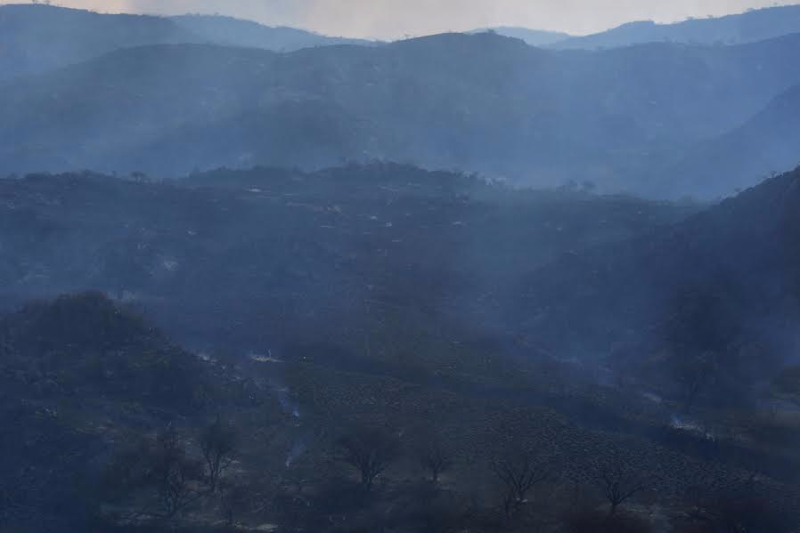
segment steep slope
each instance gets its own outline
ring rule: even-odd
[[[109,172],[143,170],[171,176],[197,168],[270,164],[316,168],[338,164],[343,160],[410,160],[428,167],[472,170],[537,186],[559,185],[568,181],[593,181],[606,190],[638,190],[644,172],[658,167],[699,140],[719,136],[759,111],[777,94],[800,82],[800,73],[784,67],[800,51],[800,35],[731,49],[658,44],[597,53],[544,51],[501,36],[452,34],[412,40],[379,47],[333,46],[276,55],[257,50],[191,45],[129,49],[57,73],[0,85],[0,150],[5,172],[92,168]]]
[[[651,42],[666,42],[709,45],[729,44],[742,44],[760,41],[800,32],[800,5],[788,5],[749,11],[717,18],[692,19],[672,24],[657,24],[651,21],[631,22],[604,32],[586,36],[569,38],[552,44],[553,47],[561,49],[590,49],[622,47]]]
[[[762,111],[735,130],[716,139],[701,144],[684,157],[678,164],[669,167],[654,180],[654,194],[666,196],[680,195],[682,191],[693,190],[706,197],[719,196],[729,194],[732,188],[747,188],[765,177],[800,164],[800,86],[796,86],[782,94],[773,101]]]
[[[769,379],[785,361],[796,361],[797,333],[796,322],[800,314],[800,169],[770,180],[673,227],[657,230],[626,243],[573,254],[534,274],[518,289],[525,292],[525,306],[516,310],[517,315],[526,317],[520,327],[550,346],[554,353],[607,359],[624,368],[630,377],[636,375],[636,369],[651,363],[658,364],[662,381],[670,378],[667,366],[676,360],[713,358],[721,371],[716,386],[729,385],[723,396],[730,403],[732,390],[742,400],[758,380]]]

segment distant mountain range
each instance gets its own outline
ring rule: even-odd
[[[582,36],[576,36],[561,32],[546,31],[521,27],[497,27],[475,30],[475,32],[492,31],[505,36],[522,39],[529,45],[557,49],[574,49],[591,50],[609,48],[618,48],[640,44],[662,42],[702,45],[731,45],[751,43],[800,32],[800,5],[788,5],[748,11],[740,14],[700,19],[689,19],[678,23],[662,24],[651,21],[635,21],[598,33]]]
[[[374,41],[359,39],[350,39],[326,36],[303,30],[287,27],[269,27],[252,21],[217,15],[185,15],[168,18],[179,26],[199,36],[210,43],[225,45],[259,48],[267,50],[288,52],[311,47],[348,44],[355,45],[375,45]]]
[[[572,37],[549,43],[542,43],[560,49],[584,49],[615,48],[653,42],[666,42],[701,45],[730,45],[751,43],[800,32],[800,5],[790,5],[749,11],[744,13],[725,16],[717,18],[693,19],[671,24],[660,24],[650,21],[631,22],[603,32],[586,36]]]
[[[168,18],[155,16],[119,14],[100,14],[89,11],[64,8],[41,4],[0,5],[0,81],[21,75],[42,72],[91,59],[118,49],[157,44],[200,43],[253,47],[279,51],[291,51],[308,47],[336,44],[366,44],[370,41],[332,38],[297,29],[265,26],[254,22],[219,16],[188,15]]]
[[[591,180],[602,189],[644,193],[661,188],[648,179],[674,164],[699,143],[725,135],[765,109],[777,95],[800,83],[800,71],[785,68],[800,52],[800,35],[737,47],[706,48],[661,43],[601,52],[557,52],[528,47],[521,41],[485,33],[476,35],[448,34],[378,46],[318,47],[281,55],[264,50],[191,44],[150,46],[120,50],[97,59],[38,76],[21,78],[0,86],[0,155],[6,172],[92,168],[109,172],[139,170],[162,175],[179,175],[195,169],[263,164],[319,168],[350,160],[389,160],[413,162],[432,168],[457,168],[539,187]],[[725,194],[733,189],[723,186],[693,188],[686,193]]]
[[[527,46],[526,42],[559,39],[560,35],[509,28],[469,35],[446,34],[386,44],[330,38],[288,28],[268,28],[252,22],[216,16],[163,17],[110,15],[38,5],[0,6],[0,80],[0,173],[89,169],[111,172],[145,171],[160,176],[182,175],[196,169],[280,165],[311,170],[351,161],[387,160],[416,163],[425,167],[473,171],[526,186],[547,187],[589,182],[600,190],[669,197],[689,195],[710,198],[727,195],[797,163],[795,86],[800,86],[800,71],[791,67],[800,58],[800,33],[730,47],[658,42],[600,50],[552,50]],[[793,6],[698,22],[708,24],[750,28],[741,40],[755,39],[763,17],[780,17],[784,23],[768,27],[771,33],[791,30]],[[695,27],[691,21],[667,28]],[[526,40],[501,36],[514,33]]]

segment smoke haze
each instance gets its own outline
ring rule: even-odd
[[[332,35],[389,39],[451,31],[464,31],[480,27],[517,26],[582,34],[597,32],[633,20],[654,20],[658,22],[672,22],[690,17],[718,16],[773,5],[772,0],[676,0],[672,2],[653,0],[378,0],[168,0],[64,0],[61,5],[107,12],[125,12],[158,14],[215,13],[257,20],[268,25],[281,25],[301,27]]]

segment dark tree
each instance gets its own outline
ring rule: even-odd
[[[200,437],[200,445],[206,468],[206,481],[211,492],[215,491],[223,474],[233,461],[232,453],[236,446],[237,435],[233,428],[222,423],[219,416],[215,421],[204,429]]]
[[[439,440],[434,440],[420,447],[419,452],[419,457],[420,465],[428,472],[433,483],[438,483],[441,474],[452,468],[453,462],[449,454],[447,453]]]
[[[626,461],[618,452],[597,467],[596,480],[610,506],[609,511],[610,516],[615,516],[619,506],[647,488],[647,484],[643,476]]]
[[[363,489],[368,492],[372,490],[375,479],[385,471],[397,456],[399,447],[396,438],[385,431],[377,428],[360,428],[339,439],[338,443],[341,453],[341,460],[356,469],[360,475],[360,482]]]
[[[528,453],[509,454],[509,455],[493,461],[491,466],[492,470],[503,486],[503,506],[506,516],[510,518],[527,502],[528,494],[532,488],[550,478],[551,474],[550,468],[541,460]]]

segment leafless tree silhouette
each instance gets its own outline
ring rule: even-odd
[[[432,483],[438,483],[441,474],[447,471],[451,468],[453,463],[451,458],[437,438],[422,446],[419,451],[419,459],[421,466],[430,474]]]
[[[398,454],[398,446],[395,438],[382,429],[376,428],[359,428],[350,432],[339,440],[338,444],[341,451],[341,460],[358,470],[361,480],[361,485],[368,493],[373,489],[375,479],[385,471]]]
[[[602,461],[596,470],[596,480],[609,504],[609,514],[614,517],[619,506],[637,494],[645,490],[648,485],[643,475],[630,465],[620,453],[616,452],[608,458]]]
[[[215,491],[224,472],[231,464],[233,460],[232,454],[236,445],[236,434],[232,427],[224,425],[218,417],[214,422],[204,429],[200,437],[200,446],[203,456],[207,472],[206,481],[211,492]]]
[[[531,453],[524,452],[522,453],[506,454],[505,456],[493,461],[491,467],[493,472],[503,485],[504,489],[503,500],[503,506],[506,516],[510,518],[527,502],[528,494],[532,488],[550,478],[551,474],[549,467]]]

